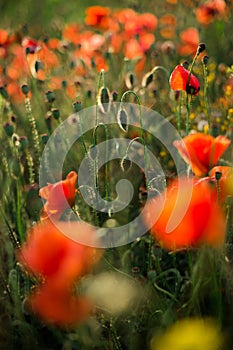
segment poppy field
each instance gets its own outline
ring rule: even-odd
[[[233,0],[165,0],[125,1],[124,4],[88,1],[84,4],[71,0],[65,4],[60,1],[45,1],[40,12],[32,0],[23,0],[21,7],[16,9],[12,1],[2,5],[2,22],[0,26],[0,165],[0,345],[1,349],[94,350],[231,350],[233,345],[233,50],[232,26],[233,20]]]

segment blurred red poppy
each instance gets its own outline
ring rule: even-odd
[[[17,258],[24,266],[27,271],[39,279],[40,283],[29,297],[29,305],[35,313],[45,321],[61,325],[65,325],[81,321],[90,311],[90,303],[74,294],[73,288],[75,283],[98,261],[101,256],[101,251],[94,248],[95,244],[95,237],[94,232],[90,225],[82,222],[60,222],[59,228],[48,219],[35,225],[29,232],[26,241],[17,253]],[[81,244],[72,239],[65,235],[68,231],[78,233],[78,239],[82,241],[85,239],[93,246],[88,246]]]
[[[194,55],[196,52],[200,41],[199,38],[199,34],[197,29],[193,27],[190,27],[180,33],[181,44],[178,47],[178,53],[182,56],[190,55]]]
[[[90,26],[95,26],[104,29],[108,26],[108,16],[110,13],[110,9],[106,7],[98,6],[91,6],[86,9],[86,14],[85,23]]]
[[[215,247],[219,247],[224,243],[225,233],[225,219],[216,200],[213,199],[215,195],[210,184],[206,182],[194,183],[191,189],[190,203],[187,202],[187,193],[190,193],[190,180],[184,178],[174,182],[169,185],[166,192],[152,200],[149,204],[145,217],[145,221],[151,229],[151,233],[164,249],[171,250],[184,249],[190,247],[197,247],[201,245],[209,245]],[[172,226],[170,220],[173,214],[173,221]],[[154,224],[154,217],[158,218]]]
[[[74,205],[75,201],[76,189],[75,187],[78,175],[75,171],[71,171],[67,176],[65,180],[58,182],[54,184],[50,184],[40,189],[39,194],[42,198],[46,200],[44,207],[43,217],[47,217],[49,216],[55,218],[55,217],[59,218],[63,211],[70,207]]]
[[[75,238],[73,234],[74,230],[77,234],[77,241],[84,241],[94,246],[95,240],[94,232],[91,227],[91,226],[82,222],[57,222],[56,224],[47,219],[33,226],[29,232],[25,243],[17,254],[19,259],[29,271],[38,277],[42,276],[44,279],[55,277],[61,288],[70,286],[76,278],[82,276],[94,263],[98,258],[97,250],[95,248],[78,243],[74,240]],[[68,231],[71,235],[67,236]]]
[[[196,17],[198,22],[204,25],[208,25],[209,24],[215,19],[220,17],[224,15],[226,10],[226,4],[224,0],[210,0],[203,4],[199,5],[199,6],[196,10]]]
[[[213,136],[200,133],[195,133],[189,135],[185,137],[180,141],[174,141],[174,145],[178,150],[181,156],[192,168],[193,173],[198,176],[206,175],[211,168],[216,165],[219,159],[228,147],[230,145],[231,141],[224,136],[219,136],[215,138]]]
[[[200,89],[200,85],[198,79],[192,74],[190,75],[189,71],[181,65],[177,65],[171,74],[169,82],[170,82],[171,89],[177,91],[185,91],[189,94],[193,95],[197,95],[198,94]]]
[[[32,312],[34,312],[43,322],[54,324],[61,327],[71,327],[75,325],[84,321],[90,315],[93,308],[91,301],[84,297],[75,295],[71,290],[65,289],[55,288],[52,280],[49,280],[44,284],[40,286],[29,296],[28,301],[28,305]]]

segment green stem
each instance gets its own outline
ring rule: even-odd
[[[204,63],[203,65],[204,81],[204,100],[206,112],[208,125],[208,132],[210,132],[210,117],[209,110],[208,97],[207,93],[208,87],[208,78],[207,80],[208,74],[207,67]]]
[[[17,227],[19,238],[20,243],[22,244],[24,239],[23,234],[22,224],[21,217],[21,198],[20,185],[18,180],[16,183],[16,217]]]

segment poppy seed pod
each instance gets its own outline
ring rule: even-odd
[[[111,96],[109,90],[105,87],[101,87],[99,91],[98,98],[99,105],[104,113],[107,113],[109,109],[109,104],[111,101]]]
[[[5,123],[3,127],[7,135],[10,137],[13,135],[14,131],[14,127],[12,123],[8,122],[6,123]]]
[[[52,91],[48,90],[46,93],[47,100],[50,104],[51,103],[55,101],[55,95],[54,91]]]
[[[153,80],[153,73],[151,72],[147,72],[149,73],[145,74],[142,80],[142,87],[145,88],[149,86],[149,85]]]
[[[125,132],[129,131],[128,130],[128,126],[127,121],[128,123],[128,117],[126,111],[124,109],[120,109],[117,115],[117,121],[120,128]]]
[[[73,102],[73,108],[75,113],[79,113],[77,112],[81,111],[82,107],[82,103],[80,101],[77,101]]]
[[[1,96],[5,99],[8,99],[9,96],[7,91],[4,86],[0,86],[0,92]]]
[[[197,50],[197,54],[199,54],[203,52],[204,50],[205,52],[206,47],[205,43],[200,43],[198,46]]]
[[[23,84],[22,86],[21,84],[21,90],[24,95],[27,96],[29,92],[29,88],[27,84]]]
[[[202,60],[203,64],[206,66],[208,62],[209,58],[207,55],[205,55]]]
[[[126,172],[131,168],[132,164],[131,160],[125,157],[123,157],[120,163],[121,168],[123,172]]]
[[[60,110],[56,108],[54,108],[50,111],[52,112],[52,115],[56,121],[57,120],[60,118]]]

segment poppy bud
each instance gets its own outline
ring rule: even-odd
[[[203,64],[206,66],[208,62],[209,58],[207,55],[205,55],[202,60]]]
[[[200,43],[198,46],[197,53],[198,55],[204,51],[205,51],[206,47],[205,43]]]
[[[186,69],[188,69],[189,65],[188,61],[184,61],[182,64],[182,66]]]
[[[41,139],[44,145],[46,144],[49,138],[48,134],[42,134],[41,137]]]
[[[56,108],[54,108],[50,111],[52,112],[52,115],[56,121],[57,120],[60,118],[60,110]]]
[[[19,139],[19,144],[22,151],[26,150],[28,147],[28,138],[25,136],[21,136]]]
[[[219,181],[220,180],[222,176],[222,172],[218,171],[215,172],[215,177],[216,181]]]
[[[29,89],[27,84],[23,84],[22,86],[21,84],[21,90],[24,95],[27,96],[29,92]]]
[[[52,91],[48,90],[45,94],[47,98],[47,100],[50,104],[51,103],[55,101],[55,95],[54,91]]]
[[[17,116],[13,115],[11,116],[11,120],[14,124],[15,123],[17,118],[15,117]]]
[[[126,172],[131,168],[132,164],[131,160],[125,157],[123,157],[120,163],[121,168],[123,172]]]
[[[112,93],[112,98],[114,102],[116,102],[118,97],[118,92],[114,91]]]
[[[43,63],[42,62],[37,60],[35,63],[35,69],[36,73],[37,73],[39,69],[43,69]]]
[[[102,110],[106,113],[107,112],[109,108],[110,98],[110,93],[108,89],[104,87],[100,87],[102,88],[100,89],[98,98],[99,104],[100,105]]]
[[[6,133],[10,138],[13,134],[14,132],[14,127],[12,123],[8,122],[3,125],[5,126],[3,126]]]
[[[9,96],[7,91],[4,86],[0,86],[0,94],[1,94],[3,98],[8,99]]]
[[[62,84],[62,88],[65,89],[67,86],[67,81],[65,80],[63,80],[61,84]]]
[[[148,86],[153,80],[153,74],[154,73],[150,72],[146,74],[145,74],[142,80],[142,87],[144,88],[148,87]]]
[[[129,89],[133,89],[134,85],[135,77],[134,79],[134,74],[132,72],[128,72],[130,73],[127,73],[125,80],[126,87]]]
[[[79,113],[77,112],[81,111],[82,107],[82,102],[78,101],[74,101],[76,102],[73,102],[73,108],[75,113]]]
[[[120,109],[117,116],[117,121],[120,128],[125,132],[129,131],[128,130],[128,124],[127,126],[128,117],[126,111],[124,109]]]

